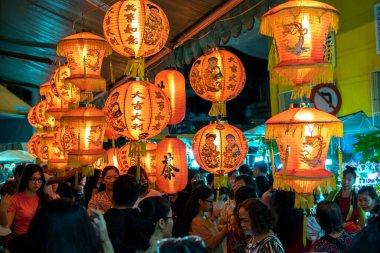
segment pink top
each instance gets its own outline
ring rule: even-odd
[[[11,203],[7,211],[15,213],[14,220],[13,219],[14,231],[15,235],[20,235],[26,233],[29,227],[31,221],[38,208],[39,202],[39,198],[37,194],[31,197],[27,196],[23,193],[18,193],[13,195],[11,199]]]

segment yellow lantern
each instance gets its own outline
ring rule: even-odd
[[[68,77],[70,76],[70,68],[68,64],[61,66],[53,72],[50,79],[50,83],[54,94],[56,94],[64,101],[71,103],[78,103],[80,100],[80,89],[75,85],[70,82],[68,82],[65,84],[64,80]]]
[[[80,108],[70,111],[64,114],[61,119],[61,141],[62,143],[68,151],[68,161],[70,166],[75,167],[91,165],[100,158],[107,159],[107,152],[102,148],[106,124],[104,113],[103,111],[92,107],[80,107]]]
[[[132,140],[146,140],[160,133],[166,126],[169,120],[171,113],[171,109],[169,101],[163,90],[147,81],[137,81],[130,81],[113,90],[107,99],[104,108],[107,121],[116,133],[124,136]]]
[[[226,116],[226,107],[225,102],[235,98],[240,93],[244,86],[246,79],[245,69],[242,63],[238,57],[225,49],[220,49],[216,48],[209,51],[209,53],[198,58],[194,63],[190,71],[190,75],[189,77],[191,85],[196,94],[205,99],[213,102],[212,108],[209,113],[210,116]]]
[[[242,164],[246,156],[248,149],[248,143],[244,134],[238,128],[223,122],[216,122],[204,127],[198,131],[194,137],[192,144],[192,149],[196,160],[200,167],[212,173],[221,175],[234,170]]]
[[[156,183],[159,190],[168,194],[173,194],[182,191],[186,187],[188,179],[188,169],[187,162],[186,145],[179,139],[172,136],[168,136],[159,142],[157,146],[156,156],[157,160]]]
[[[186,94],[185,79],[183,75],[178,71],[174,69],[167,69],[162,71],[161,71],[156,75],[155,79],[155,83],[158,87],[162,88],[165,93],[169,99],[171,105],[172,113],[168,125],[175,125],[179,123],[184,119],[186,112]]]
[[[35,132],[29,140],[27,144],[27,150],[29,154],[35,157],[39,157],[37,155],[36,147],[36,143],[40,137],[40,135],[36,133]]]
[[[324,192],[330,187],[335,188],[335,180],[333,174],[325,169],[325,162],[331,137],[335,136],[339,137],[343,137],[343,126],[341,121],[332,115],[304,105],[300,107],[293,105],[291,109],[278,114],[266,121],[266,126],[265,139],[276,139],[277,146],[281,157],[282,169],[274,174],[274,189],[288,190],[293,190],[298,194],[296,197],[296,206],[301,207],[301,203],[300,194],[306,195],[308,200],[307,207],[313,206],[313,202],[311,192],[319,185]]]
[[[63,113],[68,111],[68,102],[64,101],[58,96],[56,92],[53,91],[52,87],[50,82],[46,82],[40,86],[40,94],[41,96],[45,96],[47,104],[47,108],[46,113],[47,113],[52,116],[58,121],[61,117]]]
[[[48,104],[46,100],[44,100],[40,102],[35,106],[35,111],[36,112],[32,112],[31,117],[32,119],[34,117],[34,113],[35,113],[35,118],[36,122],[44,127],[51,128],[55,127],[57,123],[57,122],[54,117],[50,115],[47,113],[46,112],[48,108]]]
[[[43,128],[43,125],[40,124],[37,119],[37,115],[36,106],[33,106],[29,111],[27,116],[29,124],[34,127],[37,128],[37,131],[41,131],[39,130]]]
[[[82,91],[92,92],[105,91],[106,89],[106,80],[100,75],[103,59],[112,53],[112,51],[107,42],[104,38],[88,32],[82,32],[68,36],[59,41],[57,48],[57,55],[66,57],[70,68],[70,76],[65,78],[64,82],[67,87],[77,87]]]

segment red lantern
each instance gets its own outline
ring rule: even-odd
[[[174,69],[167,69],[162,71],[161,71],[156,75],[155,79],[155,83],[158,87],[162,88],[165,93],[169,99],[171,105],[172,113],[168,125],[175,125],[181,122],[185,116],[186,112],[186,94],[185,79],[183,75],[178,71]]]
[[[61,129],[62,127],[61,137],[62,143],[68,151],[69,166],[75,167],[91,165],[100,158],[107,160],[107,152],[102,148],[106,124],[104,112],[93,107],[80,107],[80,108],[70,111],[63,115],[61,119]]]
[[[299,108],[292,107],[292,108],[276,115],[265,122],[266,126],[265,139],[276,139],[277,146],[280,153],[283,169],[274,174],[274,189],[293,190],[297,193],[304,194],[311,194],[314,189],[320,185],[323,191],[330,187],[335,187],[335,180],[333,174],[325,169],[325,161],[331,137],[335,136],[339,137],[343,137],[343,126],[341,121],[332,115],[313,108],[309,108],[305,107]],[[308,204],[312,205],[313,201]]]
[[[240,93],[244,86],[246,79],[245,69],[239,58],[235,55],[228,51],[223,49],[213,49],[207,54],[198,58],[193,64],[190,73],[190,83],[194,91],[202,98],[213,102],[213,106],[209,113],[210,116],[226,116],[225,102],[235,98]]]
[[[113,90],[107,99],[104,108],[107,121],[116,133],[127,137],[132,140],[143,140],[148,139],[160,133],[166,126],[170,118],[171,112],[169,101],[164,92],[156,86],[146,81],[130,81]]]
[[[234,170],[242,164],[246,156],[248,149],[248,144],[245,135],[238,128],[223,122],[217,122],[204,127],[195,134],[192,144],[192,147],[195,158],[199,165],[204,169],[215,174],[224,174]]]
[[[126,57],[147,57],[157,53],[165,44],[169,34],[169,23],[165,14],[159,6],[151,2],[144,0],[129,0],[127,1],[121,1],[117,2],[110,7],[105,16],[103,22],[103,29],[105,37],[113,50]]]
[[[186,187],[188,179],[188,169],[187,162],[186,145],[181,140],[171,136],[169,136],[159,142],[157,146],[156,156],[158,163],[157,162],[156,181],[157,187],[163,192],[170,194],[176,193],[183,190]]]
[[[89,32],[81,32],[64,38],[57,44],[57,55],[66,57],[70,68],[70,76],[65,78],[64,82],[67,87],[77,87],[82,91],[106,91],[106,80],[100,75],[103,59],[112,53],[112,51],[105,39]]]

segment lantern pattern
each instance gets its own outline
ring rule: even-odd
[[[34,133],[31,137],[27,143],[27,150],[29,154],[35,157],[37,157],[36,144],[37,141],[40,137],[40,135],[36,133]]]
[[[57,122],[54,117],[46,113],[48,106],[47,108],[48,105],[46,100],[42,100],[41,102],[37,103],[33,110],[35,110],[31,113],[30,117],[30,121],[28,122],[32,122],[31,124],[32,126],[37,125],[34,122],[35,122],[41,126],[43,127],[52,128],[56,126]],[[33,123],[34,123],[34,125],[32,124]]]
[[[188,169],[187,162],[186,145],[180,139],[170,136],[169,136],[159,142],[157,146],[156,156],[158,161],[157,165],[156,180],[156,184],[159,190],[168,194],[173,194],[183,190],[186,187],[188,179]]]
[[[38,122],[36,108],[36,106],[33,106],[29,111],[27,116],[29,124],[34,127],[38,130],[44,128],[42,127],[44,126],[39,123]]]
[[[58,95],[56,91],[57,90],[53,91],[52,87],[50,82],[46,82],[40,86],[40,94],[41,96],[45,96],[47,104],[47,108],[46,113],[47,113],[52,116],[57,120],[59,120],[63,113],[68,111],[68,102],[62,100]]]
[[[124,136],[132,140],[144,140],[152,137],[160,133],[166,126],[169,120],[171,113],[171,109],[169,101],[162,89],[146,81],[130,81],[115,89],[106,100],[104,111],[108,123],[116,133]]]
[[[146,150],[140,157],[140,164],[144,169],[149,177],[156,175],[156,154],[157,144],[153,142],[146,142]],[[123,172],[127,172],[131,166],[137,166],[137,154],[131,154],[130,150],[131,146],[131,142],[129,142],[126,144],[117,151],[117,160],[120,168]]]
[[[68,36],[59,41],[57,48],[57,55],[66,57],[70,68],[70,76],[65,78],[64,82],[67,87],[77,87],[82,91],[106,91],[106,80],[100,75],[103,59],[112,53],[112,51],[105,39],[101,37],[88,32],[82,32]]]
[[[68,159],[69,165],[75,167],[91,165],[100,158],[107,159],[106,151],[102,148],[106,124],[104,112],[93,107],[81,107],[68,112],[61,117],[61,142],[62,144],[68,152]]]
[[[169,23],[165,14],[161,8],[154,3],[144,0],[129,0],[127,1],[121,1],[117,2],[110,7],[105,16],[103,22],[103,29],[105,37],[113,50],[126,57],[147,57],[159,52],[166,42],[169,34]]]
[[[65,79],[70,76],[70,68],[68,64],[61,66],[57,69],[54,72],[51,76],[50,81],[51,86],[54,94],[59,97],[64,101],[71,103],[78,103],[80,100],[80,89],[75,85],[70,82],[64,83]]]
[[[224,174],[234,170],[242,164],[246,156],[248,148],[248,143],[244,134],[238,128],[223,122],[217,122],[204,127],[198,131],[194,137],[192,144],[192,149],[196,160],[203,169],[215,174]]]
[[[65,153],[60,141],[59,131],[51,131],[49,132],[45,132],[41,134],[36,143],[37,147],[37,154],[39,159],[44,162],[47,162],[47,168],[50,170],[64,170],[67,166],[67,153]],[[60,174],[65,174],[61,173],[57,172]]]
[[[158,87],[162,88],[165,93],[169,99],[171,105],[172,113],[168,125],[174,125],[180,123],[184,119],[186,112],[186,94],[185,79],[183,75],[178,71],[174,69],[167,69],[158,73],[155,78],[155,83]]]
[[[319,185],[325,191],[330,187],[335,187],[335,180],[333,174],[325,169],[325,162],[331,137],[335,136],[339,137],[343,137],[343,126],[341,121],[332,115],[318,110],[314,108],[306,108],[308,107],[297,108],[293,108],[278,114],[266,121],[266,126],[265,139],[275,139],[280,155],[283,169],[274,174],[274,189],[293,190],[297,193],[305,194],[310,193]]]

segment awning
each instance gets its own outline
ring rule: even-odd
[[[0,85],[0,116],[3,117],[25,117],[31,107],[26,103],[11,92],[4,87],[4,86]]]

